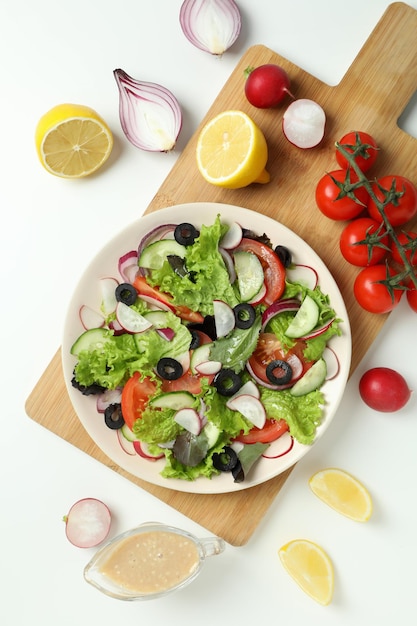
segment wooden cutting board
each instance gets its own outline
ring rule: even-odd
[[[333,143],[349,130],[365,130],[375,137],[381,149],[374,175],[401,174],[417,183],[417,140],[399,128],[397,122],[417,88],[417,11],[403,3],[393,3],[386,11],[339,85],[330,87],[263,45],[253,46],[246,52],[145,212],[182,203],[203,201],[226,203],[248,208],[265,214],[289,227],[306,241],[325,261],[341,289],[350,316],[353,344],[352,372],[358,364],[384,324],[386,317],[368,314],[356,305],[352,292],[352,286],[357,270],[343,261],[338,249],[338,238],[343,225],[324,218],[315,206],[314,192],[317,181],[325,172],[336,168]],[[61,354],[59,349],[26,402],[26,411],[31,418],[147,491],[235,546],[244,545],[249,539],[290,474],[290,470],[262,485],[241,492],[222,495],[203,495],[187,494],[151,485],[130,475],[107,458],[89,438],[74,412],[66,391],[61,366]],[[198,135],[204,123],[218,113],[228,109],[240,109],[248,113],[263,130],[269,146],[268,168],[272,181],[266,185],[253,185],[241,190],[224,190],[211,186],[202,179],[196,167],[195,150]],[[291,89],[296,98],[310,98],[321,104],[327,115],[326,137],[319,147],[305,151],[295,148],[282,136],[281,119],[285,106],[272,110],[257,110],[248,103],[244,95],[244,69],[265,63],[277,63],[287,71],[291,79]]]

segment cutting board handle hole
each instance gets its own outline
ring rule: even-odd
[[[417,139],[417,90],[413,95],[409,102],[400,116],[398,120],[398,124],[399,128]]]

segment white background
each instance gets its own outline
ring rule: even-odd
[[[358,396],[358,378],[368,367],[380,365],[398,368],[416,389],[415,354],[417,350],[416,317],[403,302],[391,317],[350,381],[338,415],[326,435],[296,467],[246,547],[228,547],[222,556],[209,560],[198,580],[181,592],[158,601],[132,604],[108,599],[83,581],[82,571],[93,552],[75,548],[66,541],[62,519],[72,503],[85,495],[102,498],[114,512],[113,535],[150,519],[177,525],[204,537],[208,532],[33,422],[25,413],[23,405],[59,346],[66,309],[77,280],[95,253],[114,235],[144,212],[180,153],[248,46],[261,42],[332,86],[340,81],[389,3],[383,0],[342,0],[238,0],[244,25],[238,43],[219,60],[196,49],[185,38],[177,22],[181,0],[143,1],[139,0],[57,3],[51,0],[15,1],[0,6],[1,112],[1,312],[1,351],[2,429],[0,455],[2,477],[0,578],[1,582],[0,622],[6,626],[97,624],[106,626],[154,623],[186,624],[209,623],[307,623],[311,626],[411,623],[415,610],[417,509],[416,505],[417,441],[416,397],[399,414],[380,414],[367,409]],[[65,101],[84,103],[94,108],[108,121],[116,138],[111,160],[98,176],[70,182],[50,175],[38,164],[32,136],[39,117],[55,104]],[[112,72],[118,66],[137,78],[163,84],[174,92],[183,107],[184,125],[176,151],[170,154],[141,153],[124,139],[118,119],[118,94]],[[283,570],[276,552],[282,544],[296,537],[310,538],[323,546],[334,561],[336,582],[332,605],[323,608],[306,596]],[[316,499],[307,488],[309,475],[325,466],[337,466],[352,472],[368,486],[374,498],[374,516],[363,526],[340,516]],[[414,107],[404,121],[406,130],[417,137],[417,112]]]

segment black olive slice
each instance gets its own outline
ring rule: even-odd
[[[182,223],[177,225],[174,232],[174,237],[177,242],[182,245],[187,246],[192,245],[197,237],[199,236],[199,232],[192,224],[188,223]]]
[[[105,423],[110,429],[116,430],[121,428],[125,424],[123,417],[120,403],[114,403],[106,407],[104,415]]]
[[[157,372],[162,379],[169,380],[176,380],[182,376],[183,372],[183,368],[181,364],[176,360],[172,358],[168,357],[164,357],[159,360],[157,367]]]
[[[218,373],[214,379],[213,383],[217,390],[220,395],[227,396],[231,396],[239,390],[242,385],[242,381],[239,375],[235,373],[232,369],[226,368],[222,368]]]
[[[218,470],[224,472],[228,472],[233,470],[239,462],[236,452],[229,446],[225,446],[223,450],[219,453],[214,453],[212,456],[213,466]]]
[[[286,247],[282,245],[277,245],[274,250],[276,254],[281,261],[284,267],[287,268],[291,265],[292,261],[292,256],[290,250]]]
[[[135,288],[129,283],[120,283],[116,288],[115,292],[116,300],[125,304],[129,306],[133,305],[136,301],[137,297],[137,292]]]
[[[278,359],[272,361],[267,365],[266,370],[266,375],[269,381],[273,384],[278,385],[282,385],[287,384],[291,380],[293,373],[291,366],[285,361]]]
[[[256,313],[254,307],[247,303],[240,303],[233,308],[235,319],[235,324],[238,328],[243,329],[247,329],[251,327],[255,321],[256,317]]]
[[[197,330],[191,329],[190,328],[191,340],[189,350],[193,350],[199,347],[200,343],[200,336]]]

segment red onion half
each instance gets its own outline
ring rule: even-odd
[[[135,146],[143,150],[157,152],[169,152],[174,148],[182,126],[182,114],[180,106],[174,95],[166,88],[158,84],[134,79],[121,69],[117,69],[113,72],[119,91],[119,116],[122,128],[128,140]]]
[[[240,33],[241,27],[241,17],[240,12],[234,0],[185,0],[181,6],[179,18],[181,27],[186,38],[196,47],[213,55],[220,56],[233,45]]]

